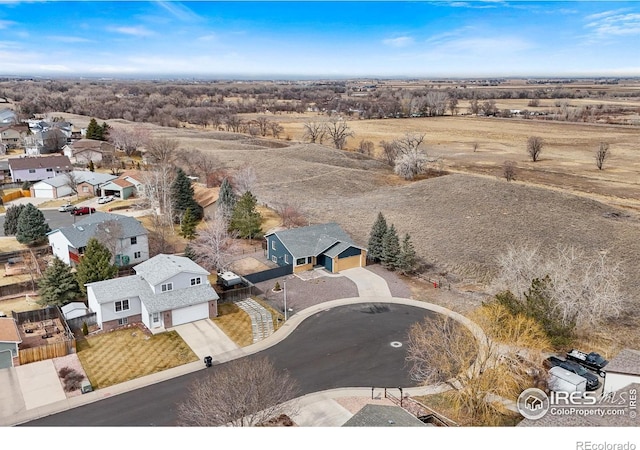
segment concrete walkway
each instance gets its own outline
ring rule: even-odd
[[[272,315],[261,305],[253,299],[249,298],[241,301],[235,302],[237,306],[248,314],[251,320],[253,339],[253,344],[271,335],[274,331]]]

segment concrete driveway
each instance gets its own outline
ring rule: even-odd
[[[174,329],[201,360],[206,356],[215,355],[238,349],[240,347],[223,333],[218,326],[208,319],[205,319],[194,322],[180,325],[170,329]]]
[[[366,268],[359,267],[341,271],[340,274],[350,279],[356,284],[358,291],[358,295],[361,297],[392,297],[387,283],[384,278],[366,269]]]

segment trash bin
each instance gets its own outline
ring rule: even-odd
[[[207,368],[212,366],[212,358],[211,356],[207,356],[204,358],[204,362]]]
[[[81,392],[82,394],[90,392],[94,391],[93,390],[92,386],[88,380],[83,380],[81,386]]]

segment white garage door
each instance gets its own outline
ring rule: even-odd
[[[54,198],[54,189],[51,185],[46,185],[42,187],[34,187],[34,196],[37,198]]]
[[[208,302],[200,304],[178,309],[174,309],[172,312],[172,326],[175,326],[199,320],[208,318]]]

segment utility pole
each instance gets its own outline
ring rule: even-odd
[[[285,323],[287,320],[287,314],[286,295],[286,280],[283,280],[284,299],[284,309]]]

